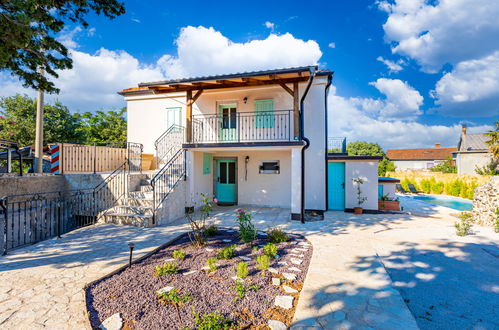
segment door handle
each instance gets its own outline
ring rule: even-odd
[[[344,190],[345,187],[345,183],[342,183],[341,185]]]
[[[217,177],[217,182],[220,182],[220,177]]]

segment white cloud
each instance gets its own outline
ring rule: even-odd
[[[403,68],[402,64],[404,64],[404,60],[400,59],[396,62],[386,59],[382,58],[384,57],[379,56],[378,58],[377,56],[377,61],[379,61],[386,65],[388,68],[390,73],[396,73],[403,70]]]
[[[331,90],[328,100],[329,136],[338,136],[347,137],[347,141],[363,141],[379,143],[384,149],[393,148],[407,148],[430,147],[439,142],[444,146],[451,147],[456,146],[461,132],[461,127],[459,123],[450,126],[438,125],[426,125],[414,121],[388,120],[380,118],[370,113],[362,106],[366,103],[376,102],[376,100],[369,99],[347,98],[336,95],[334,86]],[[479,126],[469,127],[470,132],[482,132],[491,129],[491,126]]]
[[[273,33],[274,30],[275,24],[269,21],[266,21],[264,24],[266,28],[270,29]]]
[[[443,114],[455,116],[465,116],[471,113],[476,117],[497,115],[499,111],[499,50],[494,53],[477,60],[472,60],[460,62],[451,72],[447,73],[437,82],[436,87],[432,94],[436,99],[436,103],[441,106],[437,110]]]
[[[336,48],[336,44],[333,42],[332,42],[328,44],[328,47],[333,49]]]
[[[244,43],[233,42],[213,28],[197,27],[188,26],[182,29],[176,43],[178,48],[176,56],[164,55],[157,63],[169,78],[173,78],[230,73],[288,67],[312,65],[317,64],[322,54],[319,45],[313,40],[306,41],[298,39],[289,33],[281,35],[271,34],[264,40],[254,40]]]
[[[389,15],[384,27],[386,40],[393,43],[392,52],[413,58],[421,65],[423,70],[427,72],[436,72],[446,63],[455,64],[462,61],[485,56],[499,48],[499,19],[499,1],[483,0],[442,0],[438,1],[420,0],[385,0],[377,2],[380,9],[386,11]]]
[[[75,49],[79,47],[79,46],[78,42],[74,39],[84,30],[79,26],[77,26],[73,29],[69,29],[67,28],[63,29],[57,38],[57,40],[61,43],[66,47],[71,49]],[[91,31],[92,35],[95,31],[95,28]]]

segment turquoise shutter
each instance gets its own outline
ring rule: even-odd
[[[274,107],[273,100],[271,99],[269,100],[258,100],[254,101],[255,123],[255,128],[274,128]]]
[[[212,169],[213,155],[209,153],[203,153],[203,174],[210,174],[212,173]]]

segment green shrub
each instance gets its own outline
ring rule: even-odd
[[[156,266],[155,271],[156,275],[159,276],[167,275],[177,273],[179,269],[177,264],[174,262],[166,262],[161,266]]]
[[[407,177],[405,178],[401,181],[401,185],[405,190],[409,191],[408,185],[414,182],[411,182]]]
[[[243,279],[247,277],[249,273],[248,269],[248,265],[246,262],[242,261],[238,263],[236,269],[237,267],[237,276],[242,279]]]
[[[459,236],[466,236],[469,232],[472,226],[471,223],[468,222],[464,220],[462,220],[460,221],[455,223],[456,233]]]
[[[163,304],[170,304],[179,306],[183,306],[186,302],[188,302],[192,300],[192,298],[189,292],[187,292],[184,294],[179,294],[179,290],[174,288],[175,289],[169,290],[171,291],[165,292],[157,293],[158,299],[159,297],[158,301]]]
[[[208,258],[206,262],[206,266],[209,267],[210,271],[215,272],[217,270],[217,266],[216,263],[217,259],[215,258]]]
[[[275,244],[271,243],[267,243],[263,248],[264,250],[264,254],[271,258],[275,258],[277,254],[278,250],[277,246]]]
[[[459,214],[459,218],[464,221],[472,223],[474,220],[471,212],[464,211]]]
[[[276,228],[274,228],[267,232],[267,235],[269,242],[274,243],[280,243],[288,241],[289,238],[288,235],[281,230]]]
[[[270,257],[267,255],[259,255],[261,256],[257,256],[256,260],[257,264],[257,268],[261,270],[266,270],[269,268],[270,264]]]
[[[496,233],[499,233],[499,209],[498,207],[495,211],[496,217],[494,224],[494,229]]]
[[[195,319],[195,323],[198,330],[227,330],[232,328],[233,322],[231,319],[226,318],[221,314],[217,312],[210,313],[206,313],[201,316],[193,310],[193,314]]]
[[[258,252],[259,248],[258,246],[254,246],[253,245],[252,250],[256,252],[257,250]]]
[[[442,194],[444,190],[444,183],[439,181],[436,181],[431,184],[431,193],[436,194]]]
[[[183,260],[185,258],[186,254],[186,252],[182,249],[177,250],[173,251],[172,257],[175,259],[179,260]]]
[[[239,209],[235,212],[237,213],[236,220],[239,223],[240,235],[241,240],[246,243],[252,242],[256,237],[257,236],[257,232],[254,226],[251,221],[252,217],[251,213],[247,213],[241,209]]]
[[[204,229],[204,236],[207,237],[211,237],[216,235],[218,231],[218,227],[214,225],[211,225]]]
[[[422,179],[420,183],[421,189],[424,193],[428,193],[427,194],[431,192],[431,181],[427,179]]]
[[[235,243],[234,245],[228,246],[220,250],[217,256],[218,259],[222,259],[227,260],[232,258],[235,257],[236,253],[235,249],[236,247]]]
[[[241,280],[237,280],[235,284],[234,291],[236,292],[237,296],[234,300],[234,302],[244,299],[245,296],[248,290],[253,291],[257,291],[260,289],[260,285],[256,284],[250,284],[246,286]]]

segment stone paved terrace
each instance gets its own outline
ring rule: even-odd
[[[370,215],[356,216],[339,212],[328,212],[324,221],[311,222],[304,225],[289,221],[289,210],[262,208],[244,208],[253,212],[255,224],[261,229],[279,225],[288,231],[303,233],[314,245],[314,253],[295,316],[294,329],[346,329],[350,328],[403,329],[445,327],[449,328],[468,327],[497,328],[497,298],[497,284],[493,279],[498,279],[497,238],[490,228],[476,227],[475,235],[462,238],[455,236],[450,209],[432,207],[407,201],[405,209],[417,211],[410,215]],[[133,241],[136,245],[136,257],[144,254],[187,230],[187,225],[181,221],[167,226],[152,228],[138,228],[110,225],[100,225],[81,229],[68,234],[61,239],[49,240],[30,247],[11,252],[8,256],[0,257],[0,327],[31,329],[39,328],[64,329],[85,328],[83,286],[125,264],[128,259],[127,243]],[[217,208],[213,220],[221,225],[234,226],[234,208]],[[492,307],[488,312],[483,312],[482,304]],[[464,285],[459,282],[465,274],[467,280]],[[440,287],[437,295],[428,293]],[[459,299],[454,299],[456,288],[459,292]],[[459,315],[460,309],[467,312],[465,316]],[[438,255],[434,260],[428,256]]]

